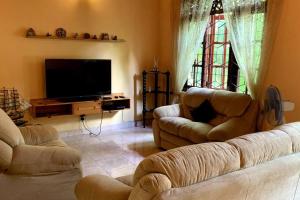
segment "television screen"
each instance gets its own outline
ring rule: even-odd
[[[98,97],[105,94],[111,94],[111,60],[89,59],[45,59],[46,73],[46,92],[47,98],[69,98],[92,97]]]

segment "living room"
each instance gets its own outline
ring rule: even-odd
[[[35,125],[39,124],[54,127],[61,139],[73,148],[81,151],[81,164],[83,176],[94,174],[103,174],[116,178],[134,173],[138,164],[146,157],[167,149],[155,146],[150,120],[145,130],[142,126],[143,102],[142,91],[143,87],[142,70],[151,71],[156,63],[158,70],[164,72],[171,71],[171,95],[171,100],[175,95],[176,68],[173,66],[176,61],[175,41],[178,35],[178,28],[180,24],[179,13],[183,1],[177,0],[113,0],[92,0],[38,1],[34,0],[24,1],[6,1],[1,4],[1,15],[2,33],[0,53],[1,57],[0,72],[0,88],[15,88],[23,99],[30,104],[30,100],[46,98],[46,90],[45,59],[106,59],[111,60],[111,93],[130,99],[130,108],[118,111],[105,112],[101,118],[101,113],[97,114],[85,115],[86,124],[91,131],[86,130],[79,115],[65,115],[45,117],[34,117],[28,108],[25,115],[28,124]],[[273,85],[279,89],[283,101],[293,104],[291,111],[284,112],[285,123],[289,123],[299,121],[300,111],[298,107],[300,96],[297,92],[297,85],[299,57],[296,48],[300,41],[297,35],[300,31],[300,26],[297,21],[300,2],[291,0],[267,0],[267,13],[271,13],[266,23],[269,25],[268,51],[264,55],[265,68],[263,79],[259,86],[262,97],[268,86]],[[85,32],[89,34],[91,38],[95,35],[98,39],[74,39],[66,40],[62,38],[54,39],[49,38],[55,36],[57,28],[63,28],[67,36],[72,37],[78,33],[81,38]],[[36,35],[41,35],[45,38],[35,38],[25,37],[29,28],[33,29]],[[104,33],[109,33],[109,41],[101,41],[100,37]],[[101,122],[102,133],[98,136],[92,136],[89,132],[98,133]],[[13,186],[17,191],[26,181]],[[50,196],[49,199],[57,199],[64,196]],[[13,181],[2,178],[1,185],[8,181]],[[112,41],[111,36],[117,36],[117,41]],[[114,199],[107,195],[101,199]],[[32,190],[37,194],[44,190]],[[119,158],[120,162],[111,162]],[[205,1],[188,1],[196,3]],[[111,141],[115,141],[114,145],[110,145]],[[101,154],[105,149],[107,153]],[[64,180],[63,176],[58,180]],[[33,192],[31,198],[35,198]]]

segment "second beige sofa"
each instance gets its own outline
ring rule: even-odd
[[[299,185],[300,169],[300,122],[281,126],[271,131],[255,133],[242,136],[223,142],[216,142],[191,145],[173,149],[150,156],[146,158],[140,163],[132,177],[123,177],[115,179],[107,176],[99,175],[94,175],[83,178],[77,185],[75,190],[78,200],[181,200],[287,200],[292,200],[300,199],[300,189]]]
[[[182,146],[212,141],[223,141],[242,135],[256,131],[256,122],[258,110],[258,103],[252,99],[249,95],[221,90],[216,90],[204,88],[197,88],[195,87],[190,89],[183,95],[181,103],[157,108],[154,112],[153,129],[154,138],[156,145],[165,149],[169,149]],[[206,100],[208,100],[218,116],[206,123],[194,121],[190,112],[204,102]]]

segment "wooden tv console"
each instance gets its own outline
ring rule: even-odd
[[[103,111],[112,111],[117,110],[130,109],[130,99],[125,97],[123,98],[119,98],[124,94],[120,93],[116,93],[109,96],[105,96],[105,99],[86,101],[64,102],[54,99],[32,99],[30,102],[32,106],[31,109],[31,113],[33,117],[48,117],[62,115],[80,115],[97,114]]]

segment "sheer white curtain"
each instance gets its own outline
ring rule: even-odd
[[[175,61],[174,71],[175,79],[174,84],[174,88],[175,92],[181,92],[184,85],[187,80],[188,76],[192,69],[192,65],[201,46],[209,18],[213,0],[181,0],[179,28],[179,32],[177,38],[177,49]]]
[[[231,43],[236,59],[241,71],[244,75],[247,86],[249,92],[253,98],[257,98],[258,92],[259,83],[257,82],[260,69],[261,60],[261,56],[262,42],[264,30],[264,24],[266,5],[266,0],[222,0],[225,18],[230,38]]]

